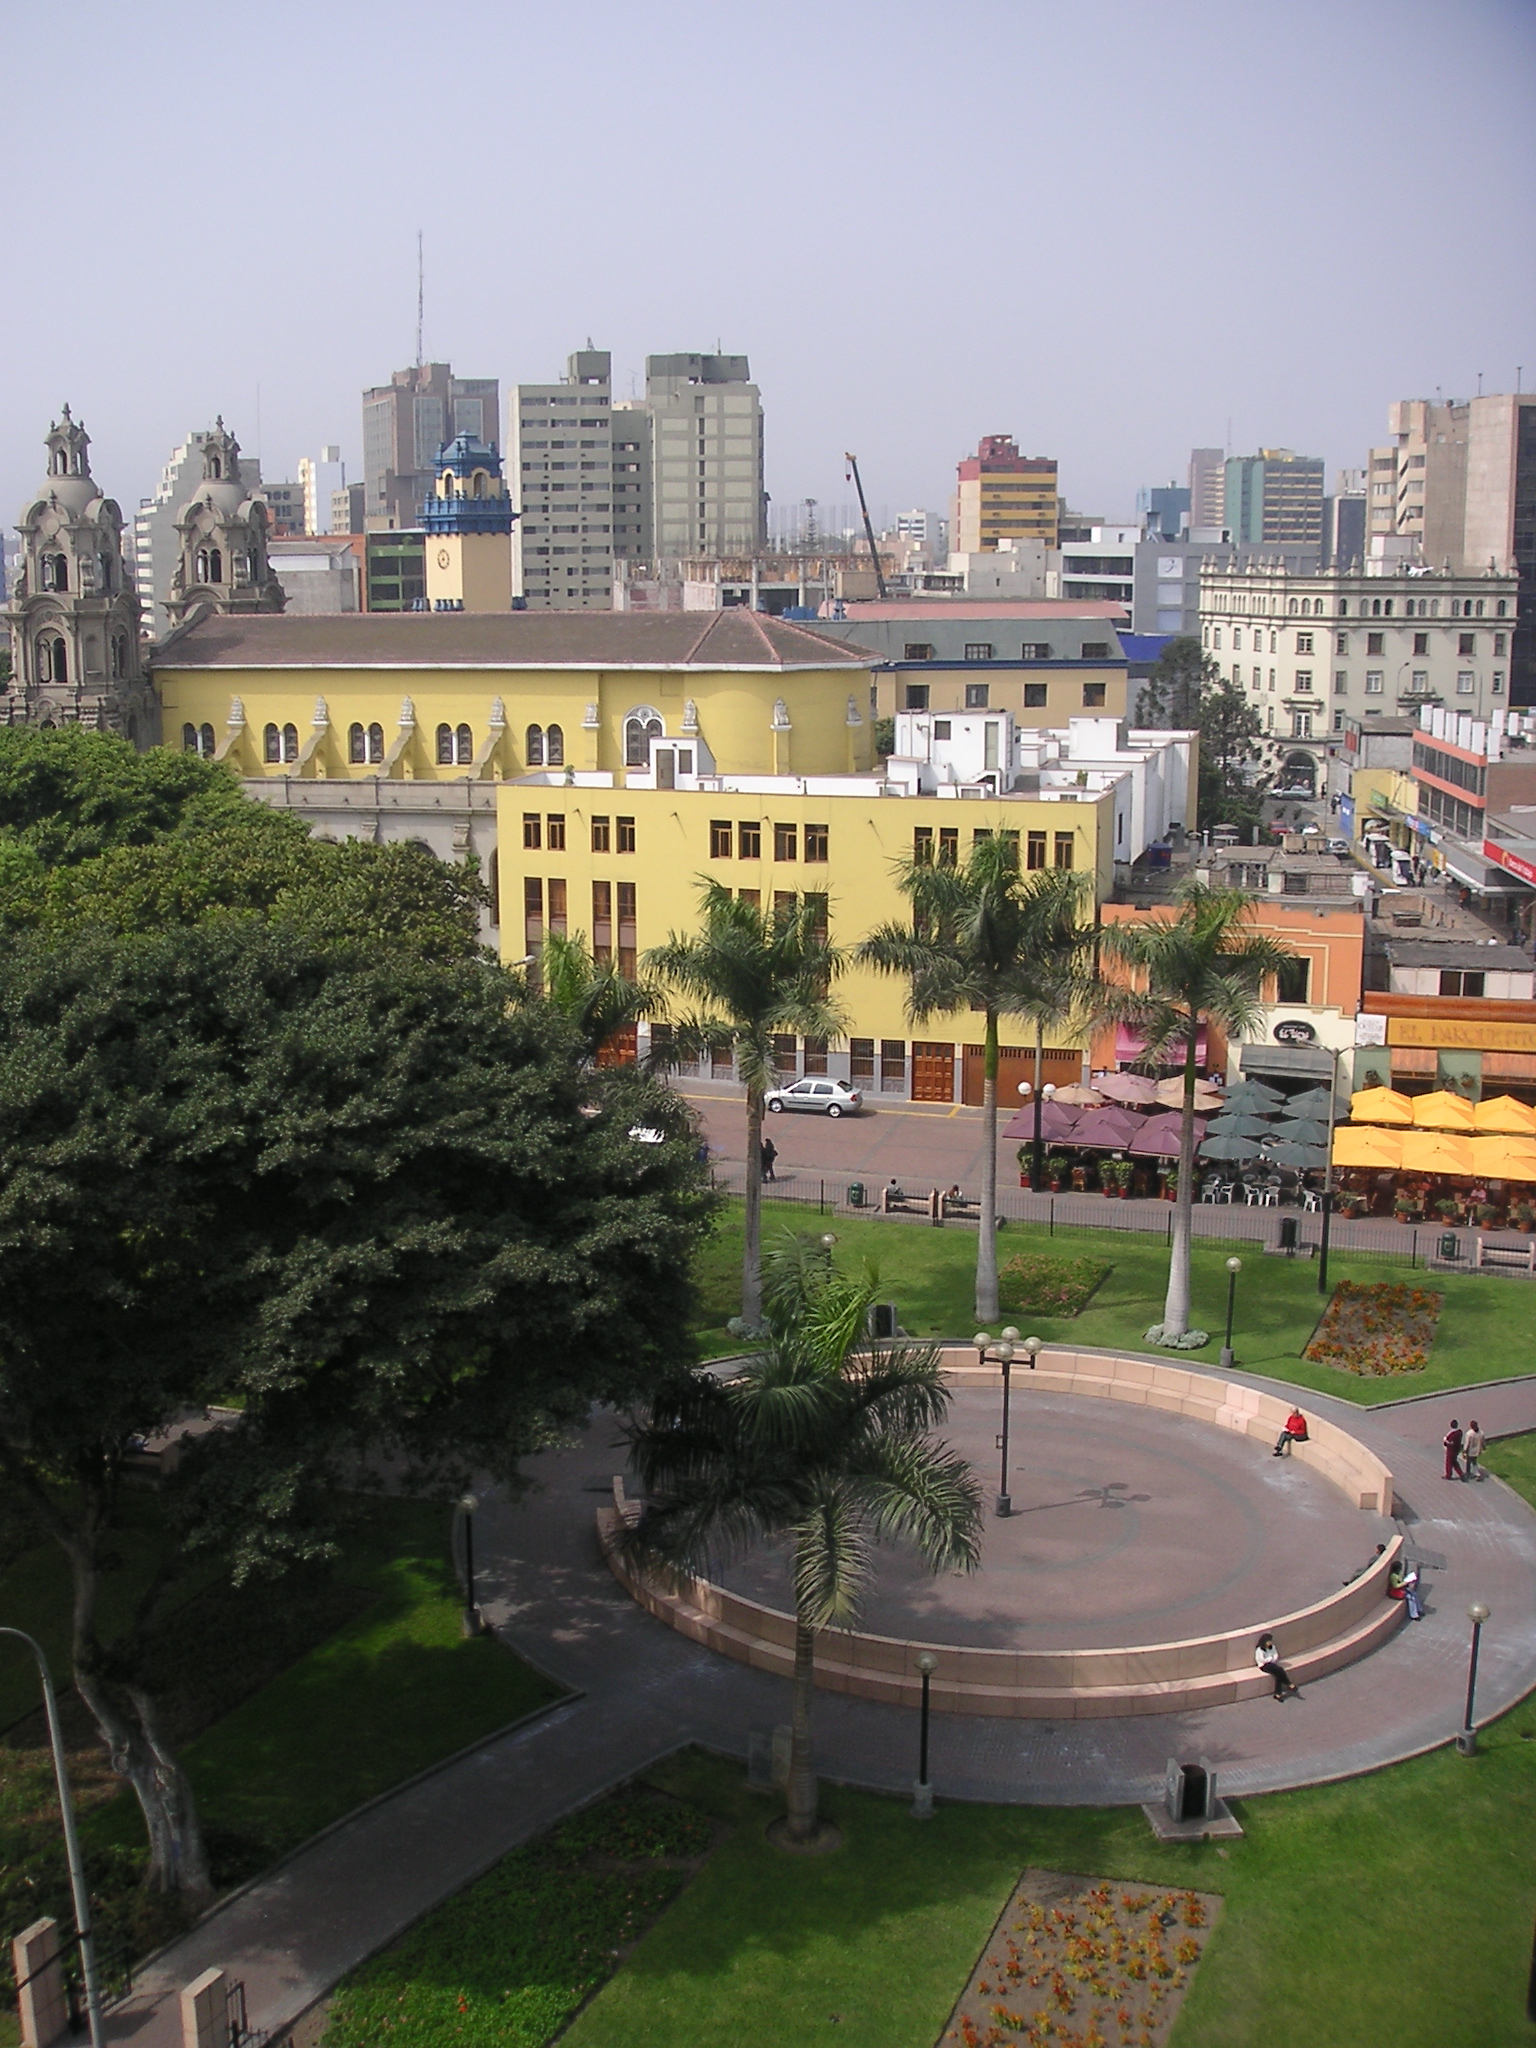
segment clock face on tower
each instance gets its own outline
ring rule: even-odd
[[[437,552],[437,564],[442,569],[448,569],[451,560],[450,551],[441,546]]]

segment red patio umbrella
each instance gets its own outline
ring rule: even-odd
[[[1044,1142],[1057,1143],[1075,1139],[1075,1129],[1086,1113],[1083,1109],[1048,1100],[1041,1105],[1041,1135]],[[1032,1103],[1018,1110],[1008,1124],[1003,1134],[1007,1138],[1032,1141],[1034,1136],[1034,1107]]]
[[[1118,1150],[1127,1149],[1147,1120],[1130,1110],[1107,1108],[1087,1112],[1078,1122],[1072,1134],[1072,1143],[1078,1147]]]
[[[1180,1150],[1182,1117],[1174,1113],[1149,1118],[1130,1143],[1129,1150],[1138,1156],[1176,1157]],[[1206,1134],[1206,1120],[1197,1116],[1194,1121],[1195,1144],[1198,1149]]]

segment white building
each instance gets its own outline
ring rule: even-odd
[[[289,615],[327,615],[360,611],[360,566],[357,555],[346,540],[314,536],[270,541],[268,548],[268,565],[282,587],[286,599],[285,610]]]
[[[316,457],[300,457],[298,468],[298,482],[303,495],[303,532],[309,535],[321,535],[331,532],[335,494],[345,487],[345,470],[339,445],[328,444],[321,447]]]
[[[203,479],[205,430],[193,432],[170,454],[153,496],[142,499],[133,522],[132,565],[144,629],[151,639],[162,639],[170,627],[164,604],[180,557],[181,543],[175,522]],[[241,481],[251,488],[261,487],[260,461],[242,456],[240,461]]]
[[[1200,639],[1224,677],[1242,689],[1263,721],[1283,785],[1322,787],[1322,762],[1347,722],[1435,705],[1484,721],[1507,703],[1517,584],[1513,575],[1464,576],[1409,567],[1392,573],[1348,572],[1301,573],[1257,562],[1225,567],[1206,561],[1200,583]]]
[[[1067,598],[1121,602],[1129,609],[1135,598],[1135,554],[1144,537],[1139,525],[1092,525],[1087,540],[1063,542],[1051,565],[1057,580],[1046,594]]]

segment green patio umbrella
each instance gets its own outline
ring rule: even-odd
[[[1258,1156],[1259,1148],[1257,1140],[1233,1135],[1224,1136],[1209,1134],[1199,1147],[1200,1156],[1205,1159],[1236,1161],[1252,1159]]]
[[[1281,1141],[1265,1145],[1263,1154],[1264,1158],[1278,1165],[1304,1170],[1320,1170],[1326,1167],[1329,1155],[1326,1145],[1311,1145]]]
[[[1277,1139],[1294,1144],[1316,1146],[1326,1146],[1329,1131],[1325,1123],[1303,1118],[1291,1118],[1276,1122],[1271,1128],[1273,1134]]]
[[[1267,1115],[1281,1109],[1285,1100],[1281,1092],[1260,1083],[1245,1080],[1228,1093],[1223,1104],[1224,1111],[1228,1113]]]
[[[1226,1137],[1259,1138],[1273,1133],[1275,1127],[1264,1118],[1251,1114],[1224,1114],[1212,1118],[1208,1127],[1208,1135]]]
[[[1330,1112],[1330,1105],[1333,1100],[1331,1090],[1325,1087],[1316,1087],[1287,1099],[1283,1106],[1285,1115],[1301,1118],[1314,1118],[1326,1122]]]

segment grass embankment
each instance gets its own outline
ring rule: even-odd
[[[492,1638],[465,1640],[460,1633],[461,1596],[447,1558],[446,1509],[412,1500],[361,1502],[333,1571],[240,1595],[206,1589],[169,1617],[162,1633],[167,1720],[191,1775],[219,1883],[237,1882],[361,1803],[555,1696],[555,1689]],[[31,1663],[6,1645],[0,1648],[0,1717],[27,1715],[0,1742],[0,1940],[46,1910],[69,1918],[56,1806]],[[139,1890],[144,1834],[133,1794],[113,1778],[84,1710],[67,1694],[63,1703],[77,1804],[104,1946],[128,1962],[178,1926],[176,1903],[149,1901]],[[38,1635],[61,1684],[68,1680],[64,1638],[69,1596],[62,1558],[50,1546],[23,1554],[0,1578],[0,1619]],[[152,1495],[136,1502],[110,1598],[121,1610],[152,1567],[160,1542]],[[0,2019],[0,2048],[7,2048],[8,2015]]]
[[[1206,1348],[1175,1356],[1215,1366],[1224,1334],[1227,1286],[1225,1260],[1236,1250],[1244,1263],[1237,1287],[1234,1347],[1239,1368],[1366,1404],[1536,1370],[1532,1325],[1536,1289],[1506,1278],[1410,1274],[1402,1264],[1354,1254],[1330,1258],[1330,1281],[1401,1283],[1410,1279],[1444,1293],[1445,1303],[1424,1370],[1368,1379],[1301,1357],[1323,1310],[1314,1261],[1269,1256],[1253,1244],[1197,1240],[1192,1251],[1194,1322],[1212,1333]],[[800,1205],[768,1203],[764,1209],[764,1244],[777,1230],[837,1232],[839,1258],[875,1260],[904,1327],[918,1335],[968,1336],[974,1329],[975,1232],[955,1225],[939,1229],[897,1221],[820,1216]],[[1146,1351],[1145,1330],[1161,1318],[1169,1258],[1161,1239],[1131,1233],[1060,1229],[1050,1238],[1044,1226],[1010,1222],[998,1239],[1001,1262],[1021,1249],[1101,1262],[1112,1270],[1075,1317],[1030,1317],[1030,1329],[1048,1342]],[[740,1306],[741,1218],[739,1203],[732,1203],[699,1263],[702,1304],[699,1337],[707,1352],[731,1348],[726,1322]]]

